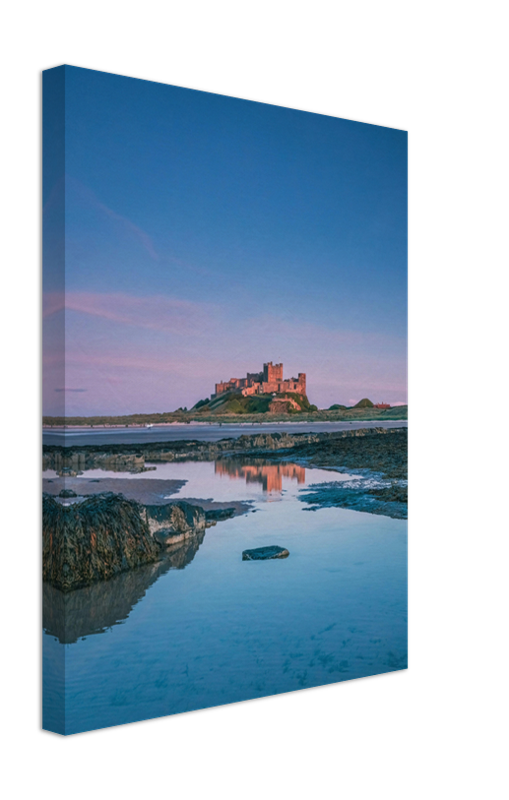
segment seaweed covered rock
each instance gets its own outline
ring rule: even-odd
[[[231,518],[235,516],[235,507],[230,507],[228,508],[224,508],[208,510],[205,513],[207,522],[212,522],[223,521]]]
[[[146,521],[142,517],[139,504],[118,494],[106,493],[93,496],[72,505],[64,506],[48,494],[43,494],[43,579],[65,592],[103,580],[141,565],[156,561],[161,550],[153,538]]]
[[[192,505],[184,500],[164,505],[143,505],[141,512],[151,534],[163,545],[175,544],[195,535],[206,528],[206,516],[204,511],[201,507]]]

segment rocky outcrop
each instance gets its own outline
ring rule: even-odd
[[[64,592],[88,586],[166,557],[179,569],[192,559],[202,541],[206,527],[210,524],[203,509],[182,501],[164,505],[144,506],[119,494],[109,492],[91,496],[66,506],[48,494],[43,494],[43,580]]]
[[[223,455],[257,451],[261,454],[285,450],[298,451],[310,446],[315,450],[341,448],[345,445],[356,445],[361,440],[371,447],[383,441],[383,447],[392,446],[399,440],[406,442],[406,428],[385,428],[377,427],[327,433],[302,433],[294,434],[284,433],[243,435],[235,439],[231,438],[208,442],[196,440],[146,443],[142,445],[127,444],[111,445],[96,445],[64,447],[51,445],[43,448],[43,470],[54,469],[60,474],[77,474],[81,471],[93,469],[103,469],[111,471],[122,471],[141,472],[147,469],[146,462],[158,463],[215,460]],[[74,473],[64,472],[71,469]]]
[[[300,411],[301,409],[297,402],[293,398],[287,397],[279,397],[273,399],[270,403],[268,409],[268,413],[273,413],[278,414],[285,413],[289,413],[290,409]]]
[[[206,517],[207,523],[214,523],[214,525],[217,521],[221,521],[235,517],[236,509],[232,507],[226,508],[212,509],[206,511]]]
[[[141,511],[142,517],[146,522],[152,536],[163,545],[171,545],[176,544],[204,530],[207,525],[206,515],[203,509],[183,501],[165,505],[149,505],[143,506]]]
[[[109,494],[91,496],[80,502],[65,506],[49,495],[43,495],[43,579],[64,592],[110,578],[117,574],[154,561],[159,557],[159,548],[142,518],[138,504],[119,495]]]
[[[258,548],[246,550],[242,552],[242,560],[255,561],[262,560],[279,559],[289,557],[289,552],[287,549],[277,546],[266,546]]]

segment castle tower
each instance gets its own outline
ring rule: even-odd
[[[280,363],[273,366],[273,380],[277,382],[282,382],[283,380],[283,363]]]
[[[274,365],[270,361],[264,365],[263,370],[263,381],[270,383],[278,383],[283,381],[283,365],[282,363]]]

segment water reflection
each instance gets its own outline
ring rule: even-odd
[[[149,587],[171,569],[183,569],[192,561],[204,539],[205,530],[189,539],[168,548],[162,560],[119,575],[107,581],[103,581],[65,594],[47,583],[43,583],[43,627],[47,633],[54,636],[63,644],[75,643],[78,639],[94,634],[101,633],[127,619],[133,608],[145,595]]]
[[[244,458],[229,458],[215,461],[215,473],[221,476],[227,476],[233,479],[243,479],[247,483],[258,483],[262,485],[264,493],[281,492],[283,485],[283,478],[294,480],[299,484],[305,484],[305,467],[295,464],[276,464],[262,459]]]

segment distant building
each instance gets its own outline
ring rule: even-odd
[[[382,403],[376,403],[378,404],[374,404],[374,408],[381,409],[389,409],[392,407],[388,404]]]
[[[263,370],[258,373],[247,373],[246,378],[233,378],[225,382],[220,382],[215,385],[215,393],[213,398],[226,392],[240,390],[244,396],[256,394],[266,394],[290,392],[306,395],[306,373],[297,373],[299,377],[283,380],[283,363],[273,365],[271,361],[263,365]]]

